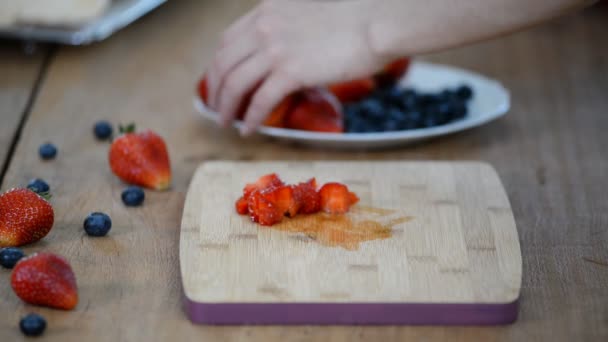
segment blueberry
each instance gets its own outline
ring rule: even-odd
[[[423,127],[428,128],[433,127],[438,125],[438,122],[435,116],[429,115],[428,115],[424,118],[423,123]]]
[[[142,188],[135,186],[130,186],[125,189],[122,193],[121,197],[123,202],[126,206],[132,206],[130,207],[140,206],[143,202],[145,198],[145,194]]]
[[[360,103],[360,107],[361,113],[365,116],[369,118],[378,119],[382,119],[384,116],[384,108],[381,102],[376,99],[366,99]]]
[[[452,120],[462,119],[463,118],[467,115],[468,111],[467,105],[461,101],[451,101],[449,105],[450,106],[450,110],[452,114]]]
[[[51,190],[49,186],[44,180],[36,178],[37,179],[33,179],[28,183],[27,188],[36,193],[41,194],[47,193]]]
[[[469,100],[471,99],[473,95],[473,91],[471,87],[467,85],[462,85],[456,90],[456,94],[459,99],[464,100]]]
[[[40,315],[34,313],[30,313],[21,319],[19,325],[21,330],[24,335],[29,336],[40,336],[44,331],[46,327],[46,320]]]
[[[352,133],[363,133],[368,132],[368,125],[364,119],[356,117],[355,117],[348,121],[347,126],[347,132]]]
[[[394,87],[388,88],[385,93],[385,101],[391,104],[397,104],[401,102],[403,95],[403,90],[396,86]]]
[[[361,114],[360,106],[359,105],[355,103],[351,103],[351,104],[346,105],[344,109],[345,117],[348,119],[355,117],[359,117]]]
[[[8,247],[0,249],[0,265],[5,268],[12,269],[19,260],[25,256],[24,252],[20,248],[12,247]]]
[[[434,94],[423,94],[418,97],[418,99],[417,103],[422,106],[426,106],[434,104],[441,101],[438,95]]]
[[[401,128],[404,130],[409,130],[418,128],[420,126],[418,122],[411,119],[412,118],[407,117],[406,118],[403,122]]]
[[[448,89],[445,89],[439,93],[438,98],[440,103],[447,103],[453,100],[458,98],[455,92],[452,91]]]
[[[98,121],[94,126],[94,133],[98,140],[104,140],[109,139],[112,135],[113,131],[113,127],[112,126],[109,122],[105,121]]]
[[[89,236],[93,236],[98,237],[105,236],[109,231],[111,229],[112,223],[110,218],[106,213],[95,212],[88,215],[84,222],[84,229]]]
[[[400,102],[400,106],[404,109],[406,110],[411,109],[415,107],[418,100],[418,96],[414,90],[408,89],[404,91],[403,91]]]
[[[41,158],[45,160],[49,160],[55,158],[57,154],[57,149],[53,144],[49,143],[45,143],[39,147],[39,154]]]
[[[400,130],[401,126],[400,122],[397,122],[399,121],[392,119],[388,119],[390,120],[385,121],[383,126],[383,130],[388,132]]]

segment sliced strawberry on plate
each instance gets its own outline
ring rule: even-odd
[[[408,70],[411,61],[409,57],[403,57],[386,65],[375,77],[377,83],[382,86],[388,86],[394,84],[402,78]]]
[[[197,86],[197,91],[198,95],[202,101],[206,104],[208,100],[208,93],[207,80],[205,75],[204,77],[202,77]]]
[[[343,114],[341,106],[337,98],[327,91],[319,89],[311,89],[303,92],[301,97],[287,116],[286,123],[287,128],[311,131],[337,133],[343,132]]]
[[[259,178],[256,182],[247,184],[243,190],[243,196],[246,200],[254,190],[263,190],[272,187],[283,186],[284,184],[283,182],[276,173],[272,173],[263,176]]]
[[[18,297],[27,303],[60,309],[69,310],[74,308],[78,302],[78,297],[76,279],[71,267],[65,259],[59,256],[49,253],[38,253],[22,259],[15,266],[11,275],[11,286]]]
[[[264,126],[277,127],[285,127],[285,120],[288,114],[292,109],[295,103],[296,103],[295,99],[296,95],[289,95],[278,104],[273,110],[264,122]]]
[[[299,206],[298,212],[302,214],[311,214],[320,211],[321,207],[321,198],[319,193],[317,190],[317,186],[315,178],[313,178],[308,181],[294,186],[294,196]]]
[[[321,202],[321,210],[328,213],[335,214],[342,214],[348,212],[351,206],[359,201],[359,198],[354,193],[349,191],[348,187],[340,183],[326,183],[319,191]]]
[[[358,101],[368,96],[373,92],[376,87],[376,83],[373,77],[366,78],[337,83],[329,85],[328,89],[342,103]]]

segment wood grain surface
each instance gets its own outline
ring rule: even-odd
[[[203,303],[465,303],[505,304],[517,300],[521,283],[521,258],[518,237],[509,202],[501,183],[491,166],[479,163],[398,162],[208,162],[198,169],[189,188],[182,221],[180,259],[185,294],[192,301]],[[274,171],[290,185],[314,176],[320,184],[335,181],[345,183],[360,196],[360,201],[345,217],[350,222],[346,227],[335,226],[332,234],[345,236],[368,222],[373,222],[392,231],[392,236],[355,245],[324,246],[320,238],[301,233],[284,231],[284,226],[302,225],[292,230],[303,231],[306,225],[315,225],[314,216],[299,216],[269,228],[252,223],[248,216],[239,216],[234,209],[234,201],[240,195],[247,179],[251,181]],[[323,223],[329,230],[333,226],[329,220]],[[366,233],[373,235],[372,228]]]
[[[43,69],[45,59],[48,55],[49,51],[46,46],[40,46],[31,54],[26,53],[24,45],[13,42],[8,42],[0,46],[0,181],[1,181],[5,163],[10,153],[21,122],[28,109],[27,107],[32,96]]]
[[[62,254],[70,260],[78,278],[81,302],[73,313],[25,306],[9,289],[9,271],[0,270],[0,341],[24,341],[17,327],[19,317],[30,310],[42,313],[48,321],[45,341],[157,341],[172,340],[335,341],[390,340],[463,341],[479,340],[494,341],[602,341],[608,339],[608,198],[606,192],[608,105],[608,47],[606,41],[608,10],[597,7],[526,32],[490,42],[427,57],[433,61],[466,67],[503,81],[513,94],[513,109],[505,118],[478,129],[408,148],[376,152],[339,152],[307,149],[260,138],[243,141],[233,132],[224,132],[197,119],[190,104],[195,82],[213,56],[217,34],[255,1],[172,1],[105,42],[87,47],[59,47],[38,94],[2,186],[5,190],[35,175],[46,178],[55,190],[56,225],[45,240],[26,248],[27,254],[41,249]],[[202,161],[219,159],[238,160],[359,160],[488,160],[497,169],[511,202],[521,242],[523,273],[520,314],[516,324],[504,327],[206,327],[191,325],[182,309],[182,286],[179,273],[178,246],[181,214],[186,190],[195,169]],[[102,117],[118,122],[135,121],[162,134],[168,142],[175,173],[172,191],[165,193],[147,192],[146,204],[140,209],[126,209],[119,200],[123,185],[110,174],[106,161],[107,145],[95,141],[90,133],[93,123]],[[88,239],[81,228],[85,215],[95,209],[111,214],[114,224],[109,238]],[[56,161],[41,164],[35,151],[39,142],[52,139],[61,149]]]

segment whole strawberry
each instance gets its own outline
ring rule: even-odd
[[[134,132],[135,128],[133,124],[123,128],[122,126],[120,130],[123,134],[114,140],[110,148],[109,157],[110,166],[114,174],[127,183],[158,190],[164,190],[169,187],[171,180],[171,175],[170,162],[167,149],[164,140],[157,134],[149,130],[138,133]]]
[[[17,263],[12,272],[11,277],[11,285],[16,295],[24,301],[31,304],[66,310],[74,309],[78,302],[78,297],[76,279],[71,267],[65,259],[57,255],[49,253],[38,253],[22,259]]]
[[[54,212],[52,206],[43,197],[28,189],[12,189],[1,195],[0,196],[0,247],[12,247],[19,246],[35,242],[41,239],[48,234],[52,227],[54,222]]]

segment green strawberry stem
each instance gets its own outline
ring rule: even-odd
[[[47,192],[38,193],[38,195],[48,201],[52,198],[52,193],[51,195],[50,191],[45,191]]]
[[[122,134],[134,133],[135,131],[135,123],[129,123],[127,126],[119,125],[119,132]]]

